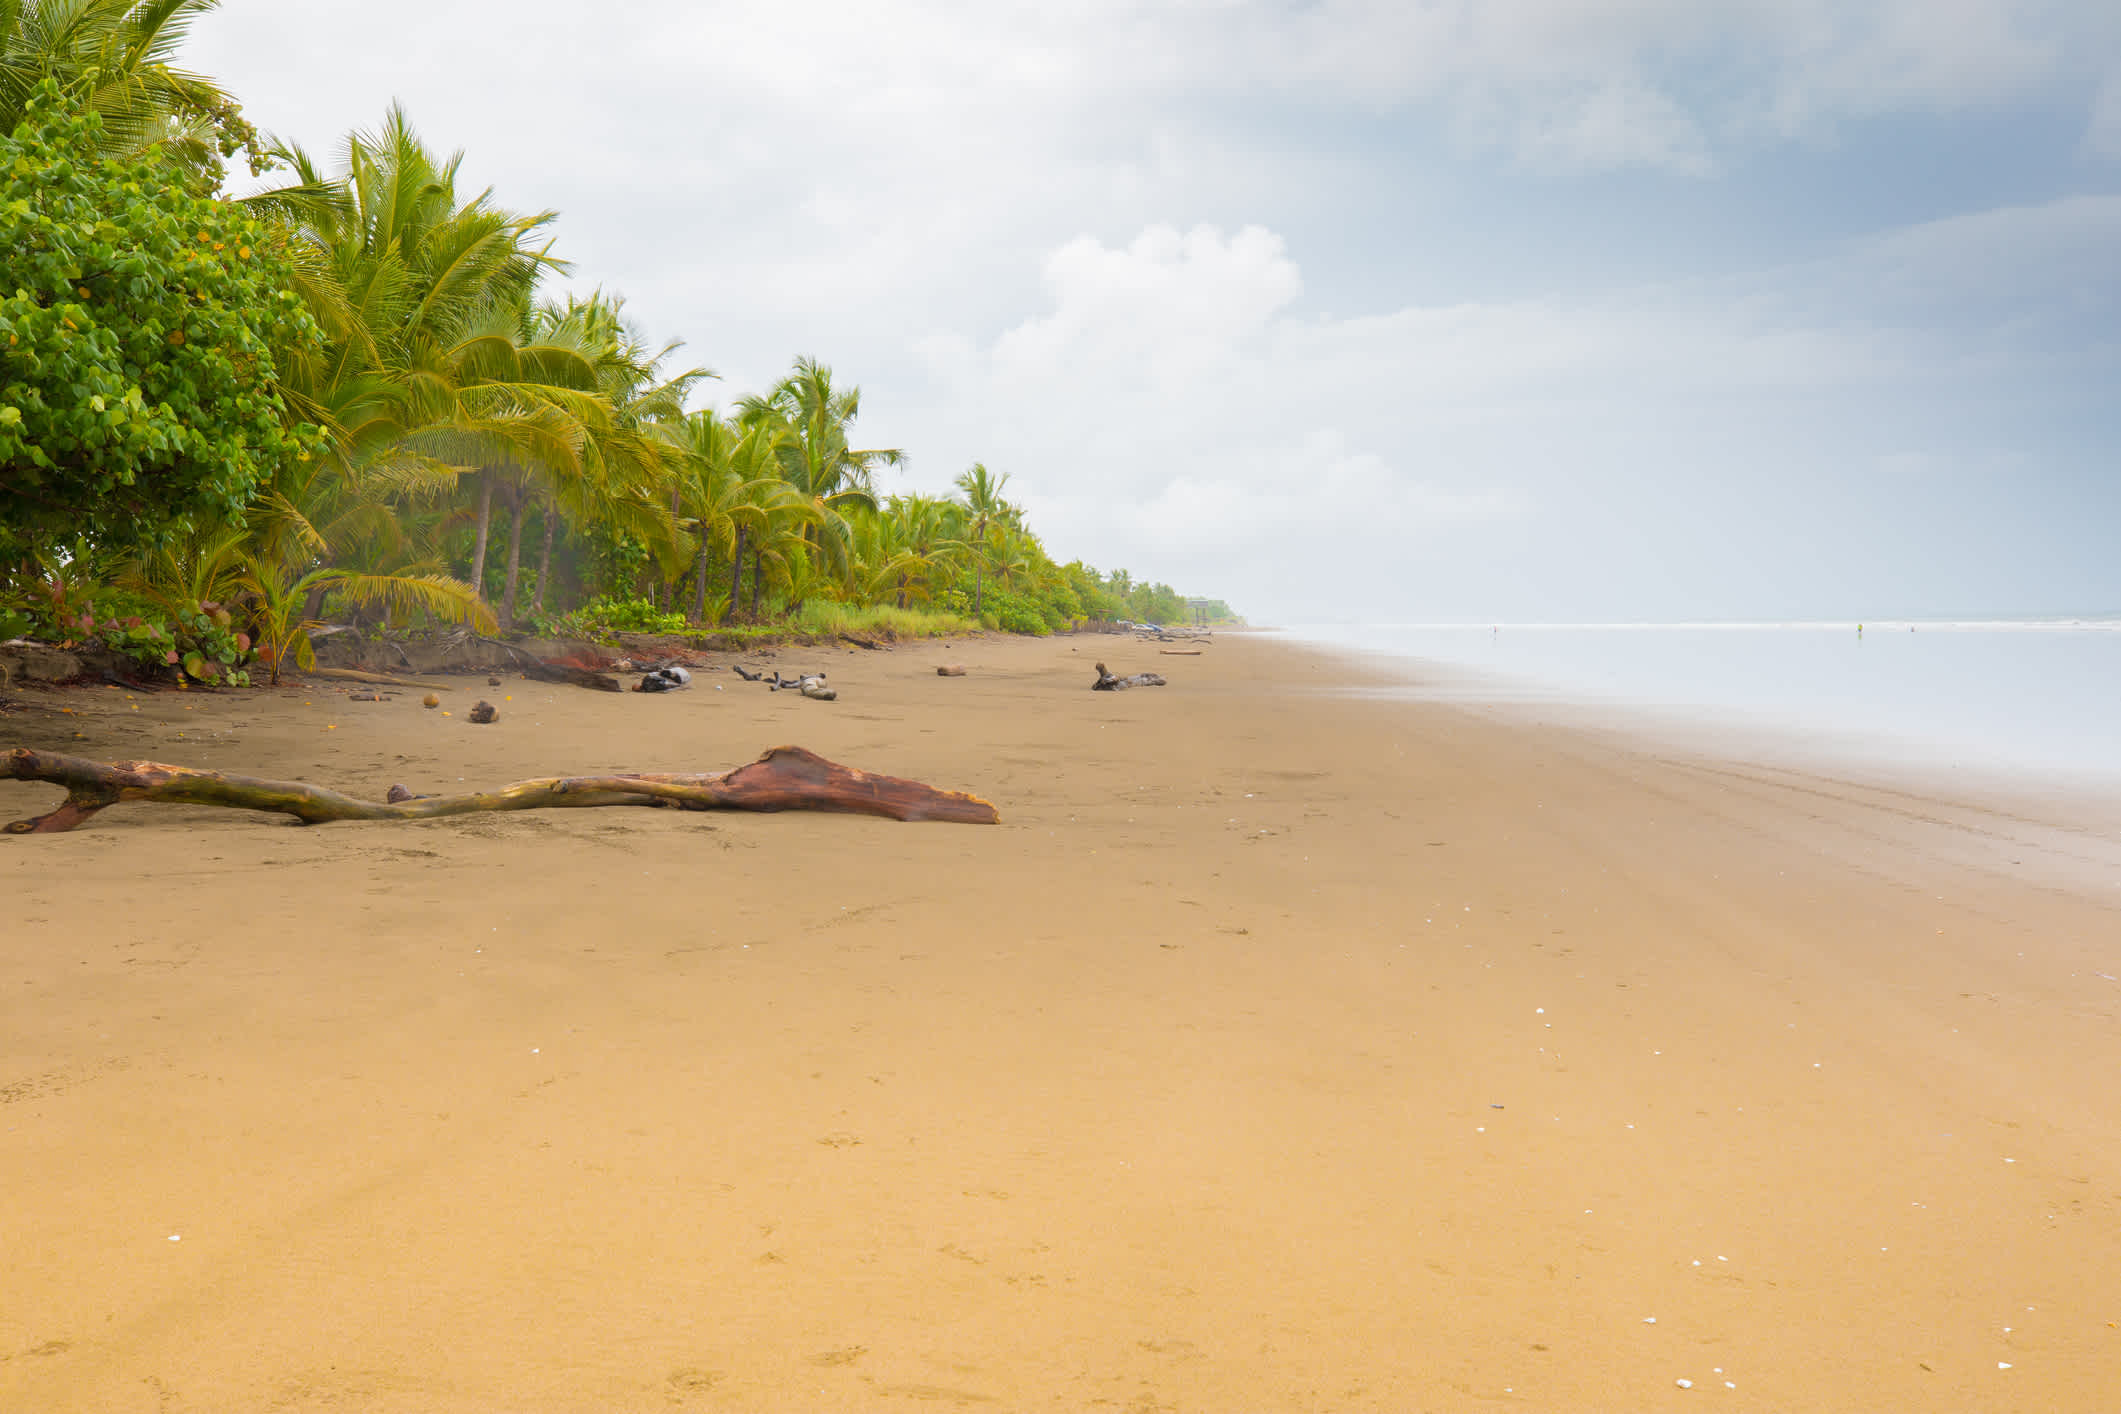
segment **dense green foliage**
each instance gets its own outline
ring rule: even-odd
[[[72,110],[53,80],[43,81],[15,133],[0,140],[0,534],[17,547],[64,535],[115,548],[154,541],[188,512],[237,517],[276,467],[311,455],[315,430],[291,422],[276,391],[276,347],[298,346],[315,331],[260,223],[231,203],[193,197],[148,161],[98,157],[101,115]]]
[[[272,675],[308,655],[308,629],[324,618],[412,628],[446,622],[553,632],[875,632],[896,635],[984,626],[1037,635],[1096,620],[1188,621],[1189,604],[1169,588],[1052,560],[1006,493],[1009,478],[975,463],[949,498],[885,493],[877,481],[906,454],[860,442],[861,390],[807,358],[772,388],[723,410],[688,406],[711,372],[667,367],[679,346],[648,346],[616,294],[548,298],[540,284],[567,267],[551,253],[552,212],[519,213],[457,187],[460,158],[432,152],[395,108],[377,130],[349,134],[332,169],[296,146],[260,143],[227,94],[169,62],[185,22],[214,0],[0,0],[0,119],[22,118],[0,149],[0,631],[100,642],[207,681],[236,682],[253,657]],[[218,159],[242,150],[292,172],[285,184],[237,200],[218,196]]]

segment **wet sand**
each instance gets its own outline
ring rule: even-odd
[[[47,1411],[871,1410],[967,1407],[1135,1410],[2113,1409],[2121,1385],[2121,839],[2059,802],[1957,800],[1949,781],[1880,783],[1679,754],[1654,742],[1334,688],[1370,674],[1273,641],[1228,636],[1194,658],[1103,637],[781,654],[783,668],[828,666],[842,700],[813,704],[714,673],[667,697],[464,680],[441,712],[349,700],[345,684],[230,695],[14,692],[0,742],[300,778],[372,796],[601,769],[713,770],[782,743],[993,799],[999,828],[610,808],[312,828],[231,812],[126,804],[74,834],[0,841],[0,1409]],[[1172,683],[1110,696],[1087,691],[1095,658]],[[5,783],[0,818],[46,809],[55,789]],[[500,701],[496,726],[464,721],[478,695]]]

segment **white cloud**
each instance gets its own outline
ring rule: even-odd
[[[1019,324],[996,342],[991,361],[999,380],[1036,389],[1071,365],[1089,363],[1167,388],[1213,377],[1247,341],[1266,329],[1270,318],[1301,294],[1301,280],[1278,235],[1250,226],[1228,238],[1206,226],[1182,234],[1169,226],[1153,226],[1141,232],[1127,248],[1108,250],[1092,237],[1080,237],[1052,253],[1044,267],[1054,311]]]
[[[2097,90],[2083,140],[2084,149],[2093,156],[2121,161],[2121,67],[2117,67],[2106,76]]]
[[[1566,167],[1608,168],[1634,166],[1667,167],[1693,175],[1706,174],[1712,167],[1705,134],[1677,103],[1638,81],[1607,84],[1547,112],[1529,112],[1520,120],[1517,144],[1527,158]]]

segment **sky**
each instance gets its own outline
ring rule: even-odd
[[[1051,554],[1226,600],[1254,623],[1769,619],[2121,612],[2121,6],[2106,0],[1218,0],[924,3],[470,0],[227,0],[196,25],[181,62],[230,88],[254,122],[336,163],[350,129],[377,127],[391,102],[505,208],[561,212],[553,228],[576,285],[618,291],[647,334],[717,374],[695,401],[724,407],[812,356],[863,391],[858,443],[906,450],[879,490],[941,492],[975,460],[1002,474]]]

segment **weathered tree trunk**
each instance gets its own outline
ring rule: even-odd
[[[483,578],[489,538],[492,490],[492,470],[482,467],[478,473],[480,484],[475,523],[475,541],[468,580],[475,593],[483,598],[484,590]]]
[[[304,621],[312,621],[320,619],[322,615],[324,602],[330,591],[331,586],[327,583],[314,586],[306,595],[301,613]],[[329,563],[328,557],[325,563]]]
[[[730,596],[722,619],[725,624],[734,620],[741,613],[742,602],[743,568],[745,551],[746,527],[740,524],[735,527],[735,540],[732,558],[732,574]]]
[[[525,488],[518,486],[511,491],[511,519],[503,602],[500,618],[503,626],[512,627],[515,619],[519,582],[522,537],[529,499]]]
[[[549,585],[557,516],[555,507],[549,501],[540,508],[543,524],[543,544],[538,571],[537,588],[533,600],[536,611],[542,614],[545,608]]]
[[[697,626],[704,623],[707,594],[709,559],[709,546],[703,534],[695,565],[694,605],[689,621]]]
[[[264,780],[151,762],[105,763],[22,748],[6,756],[4,776],[66,786],[68,798],[51,812],[6,825],[6,834],[51,833],[72,830],[112,804],[127,800],[215,806],[288,814],[307,825],[335,821],[397,821],[538,808],[625,805],[671,805],[692,810],[731,809],[768,812],[801,809],[873,814],[898,820],[997,823],[998,811],[979,797],[838,765],[799,747],[776,747],[752,763],[727,771],[696,774],[621,774],[527,780],[490,792],[419,798],[394,787],[391,802],[369,802],[305,783]]]
[[[759,617],[762,579],[762,553],[754,550],[752,568],[751,599],[751,617],[755,620]]]

